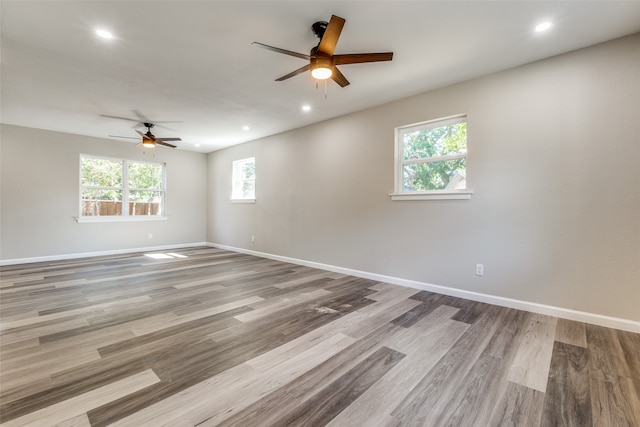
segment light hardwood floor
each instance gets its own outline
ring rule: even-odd
[[[0,422],[5,426],[31,425],[44,426],[324,426],[640,426],[640,335],[426,292],[217,249],[202,247],[176,251],[163,260],[136,254],[2,267],[1,284]]]

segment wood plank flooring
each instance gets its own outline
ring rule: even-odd
[[[0,424],[6,426],[384,426],[640,426],[640,335],[466,300],[207,247],[176,250],[162,258],[151,258],[141,253],[2,267],[0,287]]]

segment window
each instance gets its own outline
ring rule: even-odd
[[[422,200],[429,199],[469,199],[471,194],[466,185],[467,135],[466,116],[455,116],[442,119],[396,128],[395,192],[391,196],[393,200],[401,200],[414,199]]]
[[[233,162],[232,173],[232,193],[231,200],[237,202],[255,202],[255,158],[246,158],[248,159],[237,160]]]
[[[165,185],[165,164],[115,159],[81,156],[80,161],[80,218],[101,217],[121,218],[126,217],[130,219],[139,218],[164,217]]]

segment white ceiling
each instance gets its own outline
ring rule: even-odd
[[[108,138],[111,134],[135,137],[136,122],[107,118],[102,115],[136,118],[140,113],[152,121],[181,121],[153,129],[156,137],[183,137],[177,144],[181,149],[205,152],[289,130],[433,89],[640,31],[640,1],[302,1],[1,1],[2,47],[1,55],[2,123]],[[315,21],[328,20],[333,13],[347,19],[335,53],[394,51],[393,62],[348,65],[339,67],[352,84],[343,89],[331,81],[324,98],[324,83],[318,87],[307,73],[279,83],[273,80],[306,64],[304,60],[251,46],[253,40],[305,54],[318,42],[310,28]],[[535,35],[532,27],[545,19],[554,22],[549,32]],[[109,41],[96,37],[93,30],[99,27],[111,30],[116,38]],[[312,112],[301,111],[302,104],[310,104]]]

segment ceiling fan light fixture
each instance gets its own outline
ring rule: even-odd
[[[332,72],[331,68],[323,67],[318,67],[311,70],[311,73],[313,77],[319,80],[325,80],[331,77],[332,76]]]
[[[152,140],[146,140],[141,144],[146,148],[155,148],[155,142]]]
[[[333,73],[332,69],[333,65],[331,58],[325,58],[321,57],[312,59],[311,68],[311,75],[316,79],[321,80],[325,80],[331,77]]]

